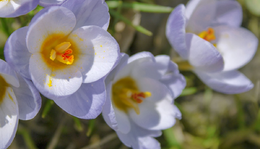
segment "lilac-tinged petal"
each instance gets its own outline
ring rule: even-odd
[[[125,77],[130,77],[128,76],[134,77],[138,77],[139,73],[135,71],[137,71],[140,69],[138,68],[137,68],[138,70],[134,71],[135,68],[138,67],[144,63],[142,62],[149,62],[151,63],[155,61],[154,56],[149,52],[142,52],[135,54],[128,58],[127,62],[127,66],[126,63],[119,72],[119,69],[117,73],[116,73],[113,81],[115,82]],[[146,72],[144,71],[139,75],[141,76],[146,74]],[[155,75],[151,74],[150,77],[154,76]]]
[[[118,128],[118,126],[116,118],[114,109],[112,104],[111,97],[112,95],[111,94],[112,82],[110,82],[106,84],[106,93],[107,93],[106,97],[106,101],[103,107],[102,115],[105,121],[112,129],[117,130]]]
[[[78,48],[79,48],[82,55],[84,54],[88,58],[83,61],[79,61],[79,63],[75,63],[84,76],[84,83],[90,83],[98,80],[108,74],[114,66],[119,61],[121,56],[119,46],[115,39],[106,31],[101,28],[97,26],[87,26],[80,28],[71,33],[71,34],[68,39],[72,39],[75,43],[76,41]]]
[[[18,104],[19,108],[19,119],[25,120],[29,120],[35,117],[38,112],[39,112],[41,105],[41,97],[38,90],[35,87],[33,83],[29,80],[23,78],[19,75],[18,74],[19,83],[20,81],[20,86],[19,88],[13,87],[13,90],[17,99]]]
[[[206,73],[198,71],[195,71],[195,72],[204,83],[214,90],[227,94],[236,94],[248,91],[253,88],[254,85],[252,83],[248,78],[238,71],[237,71],[233,70],[235,71],[231,71],[216,73]]]
[[[13,91],[11,87],[8,87],[4,96],[4,100],[0,104],[0,142],[0,148],[2,149],[6,149],[12,142],[15,136],[17,128],[18,122],[19,113],[18,110],[18,104],[15,96]]]
[[[166,35],[169,41],[172,46],[178,53],[183,59],[187,59],[189,54],[189,53],[186,46],[185,35],[186,19],[184,15],[185,11],[185,8],[183,4],[180,4],[180,5],[176,7],[170,15],[167,22],[166,29]]]
[[[65,96],[71,95],[72,94],[78,90],[82,83],[82,77],[81,73],[77,68],[72,65],[62,69],[52,69],[47,65],[46,64],[41,54],[36,53],[31,56],[30,61],[29,70],[30,68],[31,77],[33,82],[39,91],[45,96],[51,99],[62,98]]]
[[[125,112],[120,110],[115,107],[114,106],[111,100],[112,100],[111,90],[112,86],[112,85],[111,81],[109,84],[106,84],[106,89],[107,95],[106,102],[103,108],[102,114],[104,119],[109,126],[116,131],[119,131],[123,133],[127,133],[129,132],[131,128],[129,119],[126,113]]]
[[[257,50],[258,44],[258,40],[256,36],[253,33],[246,29],[226,26],[219,26],[214,28],[216,32],[217,44],[217,48],[218,50],[221,54],[224,60],[224,71],[227,71],[237,69],[243,66],[249,62],[253,57]]]
[[[41,50],[42,44],[47,37],[54,34],[61,34],[65,36],[69,34],[73,29],[74,28],[76,23],[76,19],[73,13],[69,10],[63,7],[61,7],[54,6],[42,10],[40,11],[41,15],[37,15],[36,18],[34,17],[32,22],[30,23],[27,34],[26,41],[28,49],[31,53],[39,52]]]
[[[198,5],[202,0],[192,0],[188,1],[186,5],[185,16],[187,19],[188,20],[189,20],[194,11]]]
[[[172,96],[174,99],[179,96],[182,92],[186,85],[186,81],[184,77],[184,76],[179,73],[178,66],[170,60],[170,57],[165,55],[160,55],[155,57],[156,61],[157,64],[161,66],[159,67],[162,68],[161,73],[163,74],[161,79],[160,80],[161,82],[169,88],[172,93]]]
[[[135,78],[135,82],[136,82],[139,89],[139,91],[144,92],[150,92],[151,94],[151,96],[144,99],[152,102],[158,102],[163,99],[167,97],[166,96],[170,95],[169,93],[169,89],[163,84],[157,80],[156,80],[149,78]],[[172,102],[174,100],[171,98],[168,99]]]
[[[189,50],[189,63],[197,70],[209,72],[216,72],[222,70],[224,65],[223,59],[221,55],[213,45],[207,41],[201,38],[196,35],[188,33],[187,35],[186,33],[186,38],[187,46]]]
[[[62,4],[63,3],[65,3],[63,2],[67,0],[40,0],[39,5],[44,6],[42,7],[54,6],[58,6]]]
[[[18,87],[20,86],[18,85],[20,85],[16,74],[14,70],[13,72],[13,69],[4,61],[0,59],[0,73],[1,77],[3,77],[7,83],[13,86]]]
[[[63,99],[60,99],[54,100],[56,104],[68,113],[76,117],[84,119],[93,119],[97,117],[102,111],[102,109],[106,99],[106,95],[105,88],[104,79],[101,79],[97,81],[92,83],[87,84],[83,83],[79,89],[78,91],[77,91],[73,94]]]
[[[149,100],[149,98],[144,99],[142,103],[140,105],[139,103],[140,114],[136,114],[136,113],[133,109],[129,110],[129,115],[134,122],[139,126],[145,129],[152,130],[159,130],[166,129],[171,127],[175,124],[176,120],[175,121],[175,116],[179,114],[179,112],[176,113],[174,105],[172,104],[172,100],[170,95],[166,96],[166,97],[155,103],[155,102]],[[152,95],[156,93],[153,93],[152,91]]]
[[[135,78],[143,78],[141,77],[151,78],[157,80],[159,80],[161,78],[161,74],[158,72],[159,66],[154,62],[150,62],[152,61],[148,59],[144,60],[140,59],[139,62],[139,64],[134,65],[132,72],[132,77]],[[136,61],[138,61],[137,59]]]
[[[17,1],[11,0],[8,1],[6,0],[2,1],[0,1],[0,17],[8,18],[13,17],[17,17],[21,15],[23,15],[34,9],[35,9],[39,2],[39,0],[21,0]]]
[[[131,122],[131,130],[129,133],[125,134],[121,133],[122,132],[116,131],[116,132],[119,138],[126,146],[131,147],[135,149],[160,149],[160,143],[155,139],[151,137],[157,137],[161,135],[161,131],[157,131],[147,130],[142,128],[138,126],[133,122]]]
[[[153,54],[149,53],[151,52],[147,52],[143,51],[145,52],[140,52],[135,54],[130,57],[129,56],[128,63],[131,63],[137,60],[142,59],[152,59],[150,60],[155,61]]]
[[[237,1],[229,0],[222,1],[224,0],[217,2],[217,7],[215,16],[214,23],[227,25],[231,26],[238,27],[241,25],[242,21],[243,14],[241,6]]]
[[[107,30],[109,24],[110,16],[108,10],[109,10],[107,5],[104,0],[68,0],[61,5],[71,10],[75,15],[77,19],[77,23],[75,28],[80,28],[78,27],[92,25],[98,26],[104,29],[105,30]]]
[[[29,72],[29,61],[31,54],[28,50],[26,44],[26,40],[25,40],[28,29],[28,27],[25,27],[21,28],[12,33],[10,37],[8,39],[5,45],[4,54],[5,54],[5,58],[7,62],[10,66],[16,70],[16,72],[20,74],[24,77],[28,79],[31,79]]]
[[[198,34],[203,31],[207,29],[212,23],[214,21],[217,7],[217,0],[200,0],[200,1],[197,5],[195,9],[193,10],[192,14],[187,22],[186,31],[189,32],[193,33]],[[186,8],[189,9],[189,7]],[[187,11],[189,11],[188,9]]]

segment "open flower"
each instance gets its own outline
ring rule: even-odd
[[[16,75],[15,71],[5,62],[2,60],[0,60],[0,117],[0,149],[7,148],[11,144],[16,133],[18,123],[18,119],[27,120],[32,119],[38,112],[41,106],[41,98],[39,93],[34,86],[31,81],[28,80]]]
[[[24,77],[32,80],[39,91],[45,96],[55,101],[59,106],[72,115],[82,118],[94,118],[101,112],[105,99],[105,91],[103,77],[116,65],[119,58],[120,58],[119,47],[115,39],[106,31],[109,21],[109,15],[107,6],[105,2],[101,0],[93,1],[92,2],[79,0],[77,1],[66,1],[62,6],[54,6],[46,8],[39,12],[32,20],[29,26],[20,29],[14,32],[9,38],[5,47],[5,55],[8,62]],[[78,4],[82,1],[81,5]]]
[[[106,103],[104,106],[102,114],[106,122],[111,128],[115,130],[120,139],[126,146],[136,148],[154,148],[152,149],[160,148],[160,144],[152,137],[157,137],[161,135],[161,130],[171,127],[175,124],[175,118],[181,118],[181,114],[177,108],[173,103],[175,98],[181,93],[186,83],[184,77],[179,72],[176,64],[173,63],[168,56],[157,56],[154,58],[152,54],[148,52],[141,52],[129,58],[126,54],[122,56],[121,60],[117,67],[110,73],[106,79],[107,97]]]
[[[245,77],[245,76],[236,70],[240,68],[250,61],[254,55],[257,49],[258,41],[256,37],[249,31],[243,28],[239,27],[242,21],[242,9],[238,2],[231,0],[192,0],[188,2],[186,9],[182,4],[175,8],[169,17],[167,24],[166,34],[170,43],[183,59],[188,61],[184,63],[186,64],[179,67],[192,70],[198,75],[202,81],[213,89],[217,91],[229,94],[241,93],[250,90],[253,86],[250,80]]]

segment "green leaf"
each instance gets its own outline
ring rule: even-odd
[[[78,118],[73,116],[73,119],[75,124],[76,130],[81,131],[83,131],[83,128],[81,123],[79,119]]]
[[[246,6],[251,13],[255,15],[260,16],[260,0],[245,0],[245,2]]]
[[[53,100],[47,100],[43,110],[42,117],[42,118],[46,118],[45,117],[48,113],[52,106],[54,102]]]
[[[114,17],[119,19],[126,23],[126,24],[131,26],[136,30],[148,36],[152,36],[152,32],[146,29],[141,26],[137,25],[134,25],[131,21],[124,17],[120,14],[113,10],[110,10],[110,14]]]
[[[185,88],[181,94],[180,96],[185,96],[194,94],[199,90],[195,87],[191,87],[189,88]]]
[[[88,130],[86,135],[89,137],[92,133],[94,129],[95,125],[95,119],[93,119],[89,121]]]
[[[153,13],[168,13],[172,12],[173,8],[172,7],[168,7],[164,6],[156,5],[141,3],[136,2],[128,3],[120,1],[108,1],[106,2],[109,8],[111,9],[116,8],[120,6],[122,6],[124,8],[130,8],[137,11]]]

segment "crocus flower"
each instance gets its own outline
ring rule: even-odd
[[[15,72],[7,63],[0,59],[0,116],[0,148],[3,149],[8,147],[12,142],[15,136],[19,119],[24,120],[28,120],[33,118],[38,112],[41,106],[41,98],[39,93],[34,86],[30,80],[24,79],[15,73]]]
[[[185,67],[186,69],[190,69],[196,73],[203,82],[213,89],[223,93],[232,94],[244,92],[250,90],[253,86],[250,80],[237,70],[243,66],[251,60],[257,50],[258,40],[251,32],[246,29],[239,27],[242,21],[242,9],[238,2],[231,0],[190,0],[186,7],[181,4],[172,12],[168,19],[166,33],[168,40],[173,47],[186,62]]]
[[[39,0],[39,5],[44,6],[42,7],[52,6],[56,5],[56,6],[60,5],[65,1],[67,0]]]
[[[107,99],[102,112],[104,118],[106,122],[111,128],[115,130],[120,140],[127,146],[135,149],[144,148],[151,148],[155,149],[160,148],[160,144],[152,137],[157,137],[161,135],[161,130],[171,127],[175,124],[175,118],[181,118],[181,114],[177,107],[173,104],[174,100],[182,91],[186,83],[184,77],[179,72],[176,64],[173,63],[168,56],[161,55],[154,58],[152,54],[148,52],[142,52],[129,57],[126,54],[122,56],[121,60],[117,67],[110,73],[106,79]]]
[[[54,6],[43,9],[34,17],[28,27],[21,28],[13,33],[9,38],[5,47],[5,55],[8,62],[24,77],[32,80],[38,90],[45,96],[53,100],[63,109],[74,116],[82,118],[94,118],[101,113],[105,98],[105,87],[103,79],[117,63],[120,56],[119,47],[116,41],[106,30],[109,23],[109,16],[107,4],[102,0],[89,1],[81,0],[75,0],[73,1],[67,1],[61,6]]]

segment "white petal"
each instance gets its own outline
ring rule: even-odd
[[[30,62],[29,67],[33,83],[34,83],[37,88],[42,94],[51,99],[61,98],[64,96],[70,95],[77,91],[81,85],[82,83],[82,76],[80,71],[72,65],[68,66],[65,67],[67,68],[55,69],[49,68],[46,64],[41,54],[33,54],[30,59]]]
[[[219,92],[220,92],[228,94],[236,94],[248,91],[253,88],[254,85],[252,83],[248,78],[238,71],[231,71],[216,73],[205,73],[197,71],[195,71],[195,72],[204,83],[206,84],[211,88]]]
[[[116,119],[118,126],[118,127],[117,131],[121,131],[120,132],[125,134],[129,132],[131,128],[128,114],[123,111],[122,111],[118,109],[114,106],[114,108]]]
[[[19,119],[26,120],[28,120],[34,118],[39,111],[41,107],[41,97],[38,90],[35,87],[31,81],[23,78],[19,75],[18,75],[20,86],[19,88],[13,87],[13,90],[16,96],[18,102],[19,110]]]
[[[0,144],[0,148],[3,149],[8,147],[12,142],[15,136],[17,128],[18,122],[19,113],[18,112],[18,104],[15,96],[14,93],[10,87],[9,87],[6,92],[4,96],[4,99],[2,103],[0,103]]]
[[[118,62],[121,55],[120,54],[119,46],[115,39],[106,31],[99,27],[95,26],[86,26],[76,30],[72,33],[71,34],[68,39],[72,39],[77,45],[80,50],[80,54],[84,55],[85,53],[86,59],[87,60],[81,61],[80,61],[76,64],[79,69],[83,73],[84,79],[84,83],[90,83],[98,80],[108,74],[111,70]]]
[[[189,50],[189,62],[194,68],[194,69],[203,71],[212,72],[217,72],[223,69],[224,64],[223,59],[221,55],[217,50],[212,44],[196,35],[188,33],[187,35],[186,33],[187,46]]]
[[[216,33],[217,43],[217,48],[224,60],[224,71],[227,71],[236,69],[240,68],[249,62],[253,57],[257,50],[258,44],[258,40],[256,36],[251,32],[246,29],[242,28],[233,27],[225,26],[219,26],[214,28]]]
[[[16,87],[19,87],[19,82],[16,74],[14,70],[4,61],[0,59],[0,77],[4,77],[2,78],[9,84]]]
[[[178,114],[177,115],[178,111],[176,113],[174,106],[169,98],[172,98],[169,95],[160,101],[156,103],[152,101],[151,102],[148,98],[144,100],[140,105],[139,103],[140,112],[139,116],[134,110],[129,110],[129,114],[132,120],[139,126],[145,129],[152,130],[159,130],[166,129],[172,127],[175,123],[176,122],[175,118]]]
[[[49,7],[44,9],[40,11],[38,15],[37,15],[33,18],[31,23],[30,23],[26,39],[28,50],[32,53],[39,52],[45,39],[51,35],[54,34],[60,34],[64,35],[64,37],[70,33],[73,29],[74,28],[76,23],[76,19],[73,13],[69,10],[63,7],[62,7],[52,6],[54,7]]]

